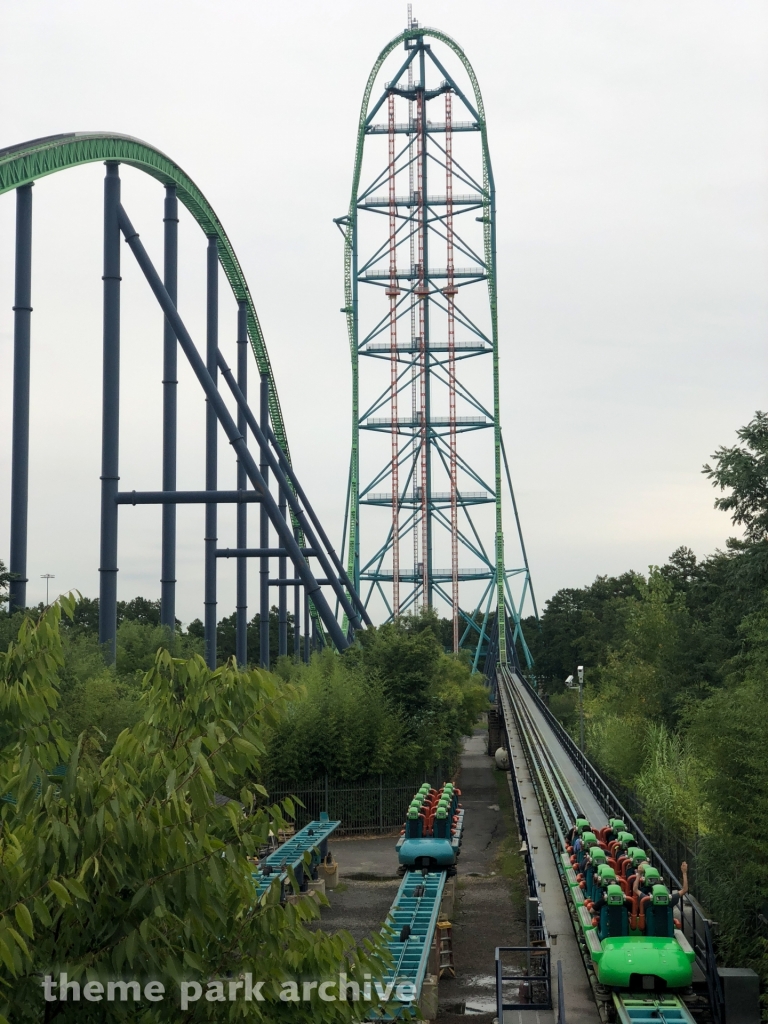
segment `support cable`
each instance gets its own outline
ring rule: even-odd
[[[425,266],[424,171],[423,153],[426,141],[424,137],[424,81],[416,92],[417,172],[418,261],[417,265],[418,281],[415,291],[419,307],[420,381],[420,476],[422,517],[421,524],[421,564],[422,607],[429,607],[429,560],[428,555],[429,533],[428,475],[427,446],[429,442],[427,416],[428,358],[426,346],[426,304],[428,300],[429,290],[425,280],[426,270]]]

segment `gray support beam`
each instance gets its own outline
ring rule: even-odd
[[[278,577],[268,579],[270,586],[289,588],[301,583],[301,581],[298,577],[294,578],[287,578],[281,579]],[[331,581],[322,577],[317,578],[317,582],[322,585],[328,585]]]
[[[271,557],[287,557],[288,553],[286,548],[278,547],[270,548],[223,548],[217,549],[217,557],[222,558],[249,558],[266,556]],[[310,556],[315,554],[314,549],[308,548],[300,548],[302,554]]]
[[[316,531],[319,539],[331,561],[323,565],[330,574],[330,562],[336,567],[340,582],[348,589],[348,595],[339,600],[355,628],[360,628],[361,621],[370,626],[372,621],[357,591],[353,586],[340,559],[337,554],[290,464],[281,455],[280,464],[284,475],[293,486],[296,496],[303,505],[304,509]],[[305,515],[300,511],[296,513],[300,526],[310,535],[311,531]],[[276,437],[270,426],[268,436],[276,450],[281,451]]]
[[[238,665],[244,668],[247,662],[247,557],[238,556],[236,567],[236,656]],[[241,300],[238,305],[237,338],[237,375],[238,385],[243,395],[247,398],[248,344],[247,329],[247,303]],[[247,548],[247,506],[243,504],[237,508],[236,535],[237,548],[243,550]],[[237,461],[237,488],[244,491],[247,487],[247,474],[241,459]],[[237,421],[238,430],[247,443],[247,425],[244,411],[238,406]]]
[[[350,644],[341,630],[315,576],[301,552],[289,524],[280,516],[278,506],[237,428],[236,423],[197,349],[196,345],[163,285],[162,281],[124,209],[119,210],[120,228],[164,314],[170,319],[180,346],[208,400],[212,405],[236,456],[244,461],[249,480],[268,509],[270,519],[276,530],[283,545],[287,548],[298,578],[300,578],[336,648],[344,651]],[[233,378],[228,384],[239,392]],[[246,405],[246,415],[252,416]],[[249,426],[254,429],[249,417]]]
[[[120,168],[118,163],[108,163],[104,186],[104,357],[102,373],[101,456],[101,555],[99,569],[99,643],[103,645],[108,663],[113,663],[117,655],[117,503],[115,499],[119,479],[120,429],[120,227],[118,219],[120,207]]]
[[[115,499],[117,504],[131,505],[144,504],[207,504],[212,502],[216,504],[229,503],[235,504],[244,503],[257,503],[261,501],[261,497],[256,491],[238,490],[231,491],[218,489],[210,491],[183,491],[177,490],[169,492],[163,491],[134,491],[117,492]]]
[[[217,589],[216,585],[217,563],[216,557],[217,539],[217,503],[209,502],[205,510],[204,641],[206,662],[209,668],[216,669]],[[217,359],[218,345],[218,245],[216,236],[210,236],[208,241],[207,258],[207,319],[206,342],[206,367],[215,387],[218,379]],[[216,411],[208,398],[206,404],[206,491],[217,490],[217,459],[218,421]]]
[[[162,486],[164,491],[175,491],[177,476],[177,340],[169,321],[164,319],[163,377],[163,451]],[[175,629],[176,542],[176,503],[164,503],[162,511],[161,600],[161,622],[173,633]],[[175,306],[177,301],[178,259],[178,203],[175,185],[167,185],[164,207],[164,285]]]
[[[310,625],[309,598],[306,589],[304,591],[304,607],[303,611],[304,623],[304,662],[309,664],[310,658]]]
[[[270,669],[270,657],[269,642],[270,638],[269,607],[269,557],[261,557],[260,565],[260,667]],[[266,436],[269,426],[269,376],[263,373],[260,385],[260,422],[262,433]],[[260,512],[260,547],[269,548],[269,518],[263,503]],[[269,464],[266,450],[267,446],[266,439],[260,447],[260,472],[268,486],[269,480]]]
[[[278,650],[279,656],[287,656],[288,645],[287,630],[288,623],[287,606],[287,590],[286,586],[281,586],[278,593],[279,623],[279,643]],[[284,489],[281,485],[279,493],[279,509],[282,516],[287,520],[287,503]],[[286,558],[283,553],[279,558],[278,578],[283,582],[286,578]]]
[[[10,546],[9,570],[13,575],[9,589],[9,613],[26,607],[28,508],[30,376],[31,298],[32,190],[32,184],[16,189],[16,244],[15,267],[13,396],[11,503]]]

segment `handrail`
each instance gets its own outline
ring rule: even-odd
[[[504,1021],[504,1010],[550,1010],[552,1006],[551,977],[550,965],[551,951],[548,946],[522,946],[518,947],[495,947],[495,966],[497,1001],[497,1014],[499,1022]],[[514,973],[505,974],[501,958],[502,953],[513,953],[525,955],[529,967]],[[530,997],[527,1001],[520,999],[515,1002],[503,1002],[503,982],[518,982],[518,992],[527,990]],[[544,999],[533,1000],[534,994],[543,988]],[[531,970],[534,966],[542,968],[538,974]]]

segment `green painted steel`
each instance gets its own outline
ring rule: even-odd
[[[260,373],[268,373],[270,382],[270,413],[274,431],[290,462],[290,457],[282,414],[266,346],[249,288],[229,238],[211,205],[191,178],[169,157],[143,141],[127,136],[110,133],[68,133],[34,140],[0,150],[0,194],[59,171],[93,162],[114,161],[138,168],[165,185],[175,185],[178,197],[207,236],[217,238],[221,264],[237,301],[245,301],[248,312],[248,334]]]
[[[490,311],[493,369],[493,403],[495,462],[495,589],[497,610],[498,661],[507,664],[507,644],[505,586],[508,591],[505,567],[502,498],[502,439],[500,417],[495,208],[495,189],[488,143],[486,119],[481,91],[473,68],[461,47],[448,35],[433,28],[417,26],[405,30],[387,44],[380,53],[367,80],[359,115],[353,178],[348,214],[338,222],[344,234],[345,305],[342,311],[346,316],[352,366],[352,433],[347,505],[345,513],[348,574],[358,588],[360,487],[359,463],[360,447],[357,255],[358,198],[370,100],[377,77],[385,61],[398,46],[427,37],[443,43],[460,61],[471,83],[481,141],[483,174],[483,235]],[[519,634],[519,611],[511,604],[510,609],[515,621],[515,636]],[[530,575],[518,519],[518,527],[528,583]],[[481,637],[485,634],[486,611]],[[523,641],[525,655],[529,658],[527,646]],[[479,642],[475,665],[481,651]]]

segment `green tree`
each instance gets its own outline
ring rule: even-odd
[[[628,572],[619,577],[598,576],[590,586],[582,588],[566,588],[559,591],[547,602],[538,628],[534,617],[525,620],[523,625],[527,641],[534,659],[536,676],[547,693],[563,692],[565,678],[574,672],[578,664],[594,666],[604,661],[609,647],[619,642],[623,638],[628,599],[635,598],[643,579],[638,573]]]
[[[448,762],[458,754],[462,737],[470,734],[482,710],[487,706],[487,691],[470,672],[467,662],[445,654],[432,626],[414,629],[409,621],[403,620],[360,633],[360,643],[350,648],[340,657],[328,649],[314,655],[309,665],[293,664],[288,658],[277,661],[276,672],[296,687],[286,714],[269,741],[269,778],[283,782],[298,782],[324,776],[352,780],[371,774],[402,775]]]
[[[744,527],[747,540],[754,542],[765,541],[768,537],[768,414],[757,411],[752,421],[737,431],[737,435],[743,446],[719,447],[712,457],[715,462],[714,469],[707,464],[702,471],[722,492],[730,488],[730,493],[715,500],[715,507],[731,513],[733,523]]]
[[[270,779],[291,783],[300,783],[328,775],[334,779],[354,780],[370,774],[408,772],[419,766],[420,747],[409,740],[404,722],[386,696],[379,680],[367,678],[353,666],[329,649],[313,656],[309,665],[280,664],[283,674],[296,685],[284,716],[274,730],[269,743],[268,772]]]
[[[160,650],[142,685],[142,720],[123,732],[102,762],[92,760],[80,741],[70,744],[54,716],[59,697],[56,674],[65,664],[59,629],[61,607],[54,605],[34,624],[26,618],[16,640],[0,658],[0,936],[0,1011],[15,1022],[140,1020],[147,1023],[248,1019],[259,1021],[352,1021],[360,1014],[352,1004],[316,1000],[311,1003],[282,1003],[277,997],[283,981],[295,977],[329,978],[345,965],[351,976],[382,972],[374,944],[361,952],[345,932],[332,937],[304,926],[319,913],[313,899],[281,907],[271,890],[255,905],[249,859],[284,822],[284,808],[263,806],[265,792],[248,781],[264,756],[265,731],[278,725],[287,695],[267,673],[239,673],[231,663],[211,673],[198,656],[185,661]],[[45,973],[57,980],[61,971],[82,984],[136,976],[161,982],[170,997],[135,1012],[131,1003],[44,1002],[40,981]],[[182,1012],[176,996],[180,979],[194,977],[205,988],[209,980],[235,978],[247,972],[265,983],[266,1002],[196,1002]],[[63,598],[61,605],[71,615],[74,602]],[[67,766],[63,779],[54,774],[61,763]],[[216,799],[216,793],[233,797],[228,803]]]
[[[8,600],[8,588],[12,578],[12,574],[8,571],[6,566],[2,559],[0,559],[0,608],[1,610]]]
[[[221,664],[236,654],[236,635],[237,613],[233,612],[230,616],[221,619],[217,625],[217,660]],[[261,618],[259,612],[247,623],[247,661],[249,665],[257,666],[260,661],[260,630]],[[279,611],[276,605],[271,607],[269,618],[269,632],[270,664],[274,666],[279,656]],[[288,648],[292,655],[294,647],[293,633],[294,625],[294,615],[288,611],[287,621]]]

